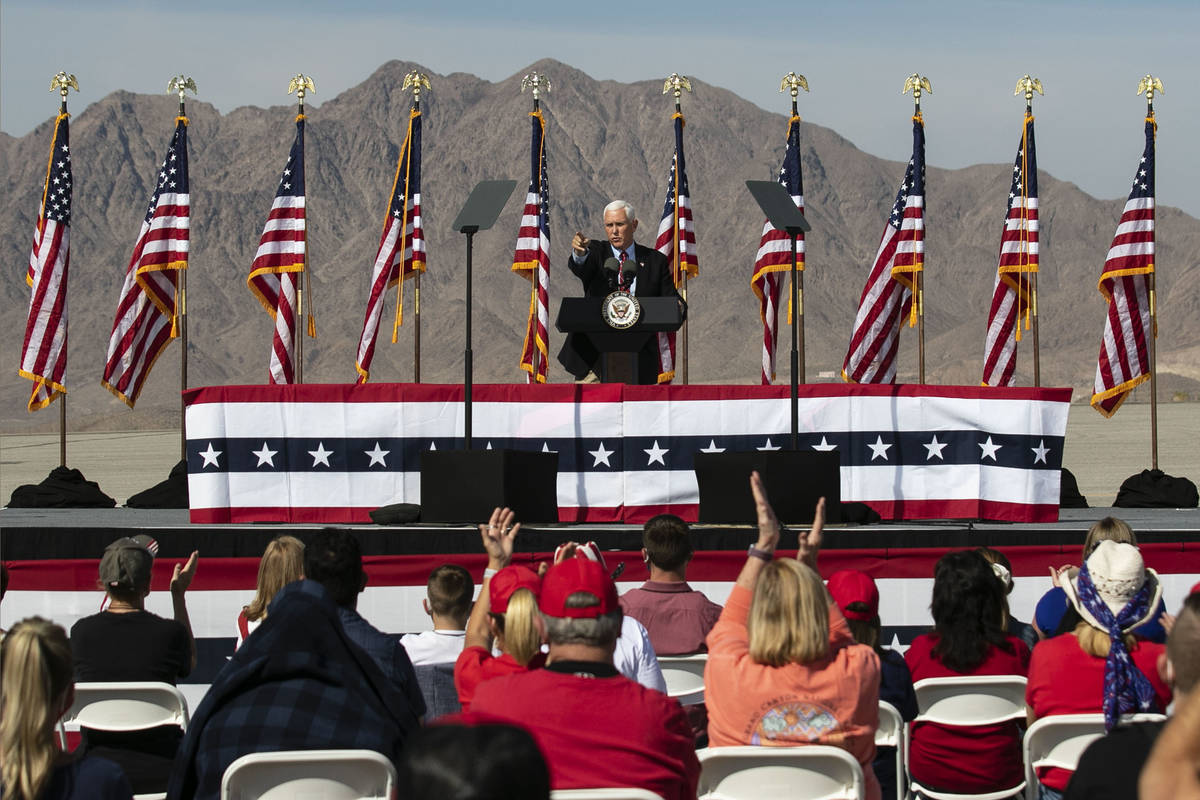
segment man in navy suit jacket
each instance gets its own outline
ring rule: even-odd
[[[612,273],[604,269],[604,264],[610,257],[626,263],[637,262],[636,275],[630,276],[622,267],[617,276],[618,285],[639,297],[660,296],[675,296],[686,315],[686,303],[676,290],[667,258],[652,248],[634,243],[634,235],[639,225],[632,206],[627,201],[616,200],[606,205],[603,217],[607,241],[593,241],[577,231],[572,240],[572,253],[567,266],[582,282],[586,296],[605,296],[614,290]],[[580,383],[598,382],[595,369],[600,355],[587,337],[568,333],[559,354],[559,361]],[[657,384],[658,365],[657,336],[652,336],[638,353],[638,384]]]

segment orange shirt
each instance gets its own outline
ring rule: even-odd
[[[775,668],[751,660],[746,623],[753,593],[735,585],[720,617],[707,639],[709,656],[704,675],[710,746],[821,744],[839,746],[850,752],[862,766],[868,800],[879,800],[880,788],[871,765],[875,754],[874,735],[877,728],[880,678],[878,657],[870,647],[854,643],[847,624],[834,603],[829,602],[830,652],[826,657],[808,664],[794,663]]]

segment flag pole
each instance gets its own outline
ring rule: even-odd
[[[1029,310],[1033,343],[1033,387],[1040,387],[1040,355],[1038,297],[1038,275],[1035,269],[1028,273],[1030,291]],[[1025,132],[1027,133],[1033,117],[1032,104],[1034,92],[1045,95],[1040,80],[1026,74],[1018,81],[1014,94],[1024,93],[1025,105]],[[1023,138],[1022,151],[1028,156],[1028,144]],[[1023,214],[1028,215],[1029,211],[1027,205],[1023,205]],[[1024,180],[1027,186],[1029,178],[1026,173]],[[1018,316],[1017,324],[1019,327],[1020,321]]]
[[[678,164],[676,161],[674,172],[675,185],[674,190],[674,225],[673,229],[672,264],[673,276],[681,276],[682,280],[678,287],[686,307],[688,274],[685,266],[681,272],[681,244],[679,214],[679,194],[678,189],[680,178]],[[674,113],[682,118],[681,103],[681,94],[685,89],[690,93],[692,89],[687,78],[675,72],[665,80],[663,94],[672,91],[675,109]],[[679,349],[682,366],[682,385],[689,385],[688,321],[685,317],[679,332]],[[678,159],[678,151],[674,156]]]
[[[803,297],[804,288],[803,279],[804,272],[797,270],[797,235],[789,233],[791,259],[789,266],[791,277],[791,294],[789,300],[789,308],[792,324],[792,373],[798,377],[793,382],[793,407],[797,407],[798,397],[796,390],[796,383],[806,383],[805,370],[805,351]],[[792,119],[799,117],[797,102],[798,92],[801,87],[808,93],[809,88],[805,77],[792,71],[783,77],[780,92],[786,87],[790,90]],[[794,426],[792,433],[792,450],[798,450],[797,431]],[[793,421],[798,417],[793,413]]]
[[[1148,344],[1148,351],[1150,366],[1150,387],[1151,445],[1152,469],[1158,469],[1157,385],[1156,342],[1158,327],[1156,292],[1156,282],[1157,262],[1148,276],[1149,304],[1151,328]],[[1157,131],[1153,102],[1155,92],[1164,93],[1162,80],[1148,74],[1139,82],[1138,95],[1145,91],[1147,103],[1146,119],[1154,125],[1155,136]]]
[[[296,384],[304,383],[303,375],[304,353],[303,339],[308,327],[305,321],[304,304],[309,264],[308,231],[308,194],[305,188],[305,211],[304,265],[300,279],[296,284],[297,300],[296,315],[292,333],[296,357]],[[298,103],[297,123],[306,119],[304,105],[306,92],[315,92],[315,84],[311,77],[299,73],[289,81],[288,94],[296,93]],[[303,159],[303,148],[300,155]],[[300,330],[303,324],[304,330]]]
[[[188,387],[187,370],[188,363],[187,358],[188,345],[187,326],[187,269],[178,270],[178,297],[176,310],[177,326],[181,346],[180,373],[180,460],[186,459],[186,404],[184,393]],[[177,93],[179,98],[178,117],[186,121],[185,94],[189,90],[196,95],[196,85],[193,79],[182,74],[170,79],[167,90],[168,94]]]
[[[533,102],[533,114],[537,115],[540,111],[540,91],[550,91],[551,85],[547,78],[535,71],[523,77],[520,86],[520,90],[523,94],[526,88],[530,88]],[[543,359],[540,351],[535,344],[531,347],[530,370],[527,381],[536,385],[540,365]],[[539,282],[538,268],[534,268],[531,283],[531,290],[533,294],[533,306],[536,311]],[[544,179],[542,168],[545,160],[539,160],[539,183],[538,190],[540,195]],[[547,329],[546,345],[549,352],[549,333]],[[543,129],[542,148],[545,149],[544,127]],[[537,324],[535,319],[534,334],[536,338]]]
[[[913,273],[913,300],[916,310],[918,333],[918,383],[922,385],[926,384],[926,348],[925,343],[923,262],[922,258],[922,268]],[[911,88],[913,92],[914,108],[914,120],[922,119],[920,101],[923,86],[926,91],[932,92],[928,79],[915,73],[906,80],[902,94]]]
[[[63,71],[59,71],[52,80],[51,90],[59,89],[60,95],[60,116],[68,115],[67,101],[69,88],[74,88],[79,91],[78,85],[74,75],[70,75]],[[59,419],[59,438],[60,466],[66,467],[67,461],[67,415],[66,410],[67,396],[64,391],[60,394]]]
[[[413,313],[414,320],[413,357],[413,383],[421,383],[421,286],[422,270],[414,270]],[[420,96],[422,87],[430,91],[430,84],[427,77],[418,72],[414,71],[406,75],[404,88],[411,88],[413,93],[412,111],[420,113]],[[400,284],[404,279],[403,271],[404,266],[402,261],[400,269]],[[406,191],[411,193],[411,189],[406,176]],[[401,237],[406,236],[407,224],[401,231]],[[410,238],[408,247],[412,248],[412,242]],[[403,260],[403,249],[400,256]]]

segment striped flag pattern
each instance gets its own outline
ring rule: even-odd
[[[1152,326],[1150,290],[1154,271],[1155,237],[1155,145],[1156,123],[1152,117],[1147,117],[1145,127],[1145,148],[1136,172],[1132,188],[1110,247],[1098,287],[1109,304],[1099,356],[1091,405],[1107,417],[1114,414],[1135,386],[1149,379],[1152,372],[1147,343],[1156,333]]]
[[[102,384],[132,408],[155,361],[172,338],[177,335],[177,299],[178,271],[187,268],[190,230],[190,203],[187,146],[187,117],[176,117],[176,127],[157,179],[125,276],[108,346]]]
[[[698,273],[695,231],[684,155],[683,132],[685,121],[682,113],[676,112],[672,117],[674,127],[675,147],[668,179],[668,188],[654,248],[668,259],[676,288],[681,286],[686,277],[696,277]],[[676,332],[657,333],[659,367],[657,383],[669,383],[675,378]]]
[[[759,300],[761,320],[763,324],[763,342],[761,383],[766,386],[772,383],[776,374],[776,354],[778,335],[778,307],[784,276],[790,273],[791,239],[786,232],[775,229],[768,220],[764,223],[751,281],[751,285]],[[803,212],[804,206],[800,154],[800,116],[792,116],[789,122],[786,150],[778,181],[784,185],[799,209]],[[805,236],[801,233],[796,240],[796,269],[803,272],[805,262]]]
[[[399,156],[388,212],[372,272],[370,292],[356,359],[357,383],[364,383],[368,380],[385,299],[385,292],[399,283],[426,269],[426,251],[422,226],[420,181],[421,173],[421,112],[414,107],[410,113],[407,135]],[[395,328],[403,322],[403,295],[397,298],[396,318],[392,341],[396,340]]]
[[[1037,172],[1033,115],[1027,112],[1014,165],[1005,221],[1002,234],[997,274],[988,320],[982,386],[1013,386],[1018,344],[1021,338],[1022,316],[1027,329],[1031,312],[1032,289],[1028,274],[1037,272],[1039,264],[1039,240]]]
[[[924,239],[925,147],[923,121],[919,113],[913,116],[913,152],[886,226],[868,279],[863,291],[842,373],[843,380],[859,383],[895,383],[900,321],[908,314],[910,328],[916,324],[916,309],[912,302],[916,273],[923,271]]]
[[[515,249],[512,270],[531,281],[531,298],[527,325],[519,368],[528,373],[527,382],[547,383],[548,330],[549,304],[548,296],[550,259],[549,186],[545,148],[545,120],[540,110],[531,112],[531,177]],[[533,362],[538,352],[536,368]]]
[[[65,394],[65,372],[67,357],[67,291],[70,245],[70,223],[72,196],[72,175],[69,145],[69,116],[64,112],[57,117],[48,160],[47,173],[26,275],[26,282],[31,289],[19,374],[34,382],[27,408],[31,412],[46,407],[60,394]]]
[[[306,206],[304,160],[304,140],[305,118],[300,114],[296,121],[296,134],[246,283],[275,321],[268,371],[268,382],[274,384],[289,384],[294,382],[295,370],[293,355],[297,318],[297,292],[306,264]]]

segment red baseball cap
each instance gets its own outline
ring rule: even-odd
[[[585,557],[573,557],[550,568],[543,578],[539,606],[540,610],[548,616],[560,618],[595,618],[619,608],[617,589],[602,565]],[[580,608],[568,608],[566,604],[569,596],[576,592],[588,592],[600,599],[597,605]]]
[[[536,598],[539,594],[542,581],[536,573],[527,567],[519,565],[511,565],[500,570],[490,579],[489,586],[490,609],[492,613],[505,613],[511,596],[517,590],[523,588],[529,589]]]
[[[869,621],[878,615],[879,601],[879,591],[874,581],[867,573],[856,570],[839,570],[830,576],[827,587],[835,602],[846,618],[864,621]],[[847,610],[847,606],[856,602],[866,604],[868,611]]]

